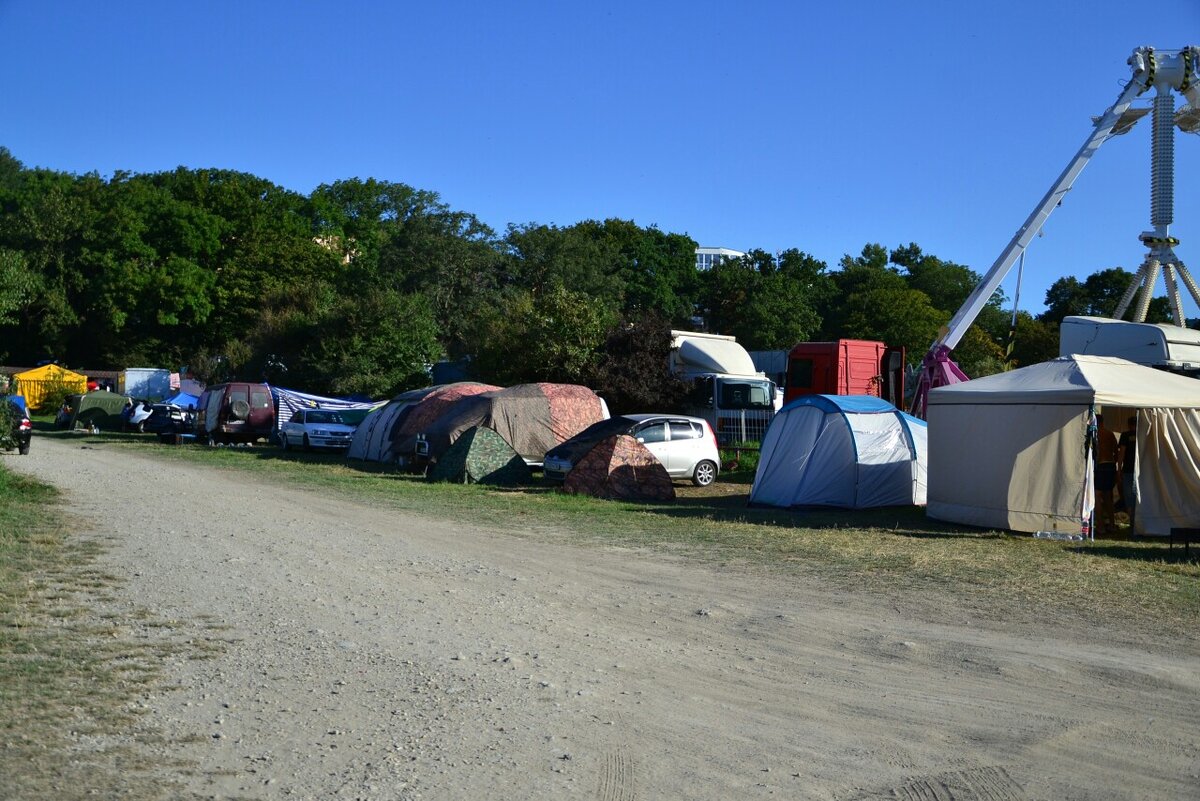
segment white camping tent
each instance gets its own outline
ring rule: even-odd
[[[865,396],[810,395],[789,403],[776,415],[765,436],[749,501],[753,503],[785,507],[826,506],[853,508],[924,504],[926,487],[926,423],[900,411],[881,398]]]
[[[1081,532],[1083,511],[1089,509],[1087,430],[1092,411],[1103,412],[1110,429],[1134,414],[1138,415],[1136,484],[1139,501],[1134,523],[1139,534],[1168,534],[1171,527],[1200,525],[1200,381],[1109,357],[1072,355],[1008,372],[935,389],[929,395],[929,500],[926,513],[932,518],[980,526],[1030,532],[1054,528],[1064,533]]]

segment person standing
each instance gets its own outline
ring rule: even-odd
[[[1121,469],[1121,498],[1132,529],[1134,524],[1137,501],[1135,482],[1135,474],[1137,462],[1136,436],[1137,432],[1137,415],[1128,418],[1127,429],[1120,436],[1118,442],[1118,459]]]
[[[1096,414],[1097,425],[1095,453],[1095,486],[1097,506],[1097,535],[1115,531],[1115,516],[1113,494],[1116,485],[1117,473],[1117,459],[1118,443],[1116,435],[1104,425],[1103,415]]]

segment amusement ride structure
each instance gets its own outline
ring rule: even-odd
[[[969,379],[950,358],[950,354],[1011,269],[1041,229],[1099,147],[1112,137],[1128,132],[1146,113],[1152,113],[1151,174],[1151,231],[1143,232],[1139,238],[1149,251],[1114,313],[1116,318],[1122,318],[1136,297],[1133,321],[1144,321],[1160,271],[1163,276],[1175,326],[1186,326],[1179,284],[1183,284],[1200,306],[1200,289],[1173,249],[1180,243],[1170,232],[1174,210],[1174,127],[1188,133],[1200,133],[1200,47],[1191,46],[1171,51],[1142,47],[1136,49],[1128,60],[1134,74],[1117,99],[1096,122],[1088,138],[962,306],[940,331],[921,364],[912,411],[924,418],[929,390]],[[1132,108],[1133,101],[1153,87],[1156,93],[1150,108]],[[1175,93],[1181,94],[1187,103],[1177,111]]]

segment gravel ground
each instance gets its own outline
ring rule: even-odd
[[[126,580],[113,604],[142,607],[159,619],[216,623],[231,643],[211,660],[179,659],[165,666],[170,688],[143,697],[146,723],[182,745],[162,746],[163,773],[202,797],[276,799],[718,799],[770,797],[829,799],[1176,799],[1200,797],[1200,657],[1190,645],[1138,633],[1074,630],[960,614],[951,598],[940,615],[916,615],[885,599],[837,593],[816,581],[694,562],[661,552],[571,546],[569,532],[543,542],[504,534],[508,520],[486,528],[418,517],[223,472],[109,448],[41,439],[28,457],[5,458],[5,465],[63,487],[71,510],[91,521],[110,546],[104,566]]]

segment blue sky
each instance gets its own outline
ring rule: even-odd
[[[20,2],[0,0],[0,142],[25,164],[73,172],[152,172],[182,166],[245,170],[302,193],[344,177],[374,177],[435,191],[452,207],[472,212],[501,232],[508,223],[556,223],[617,217],[690,235],[703,245],[780,250],[795,246],[833,265],[871,241],[892,247],[914,241],[927,252],[985,272],[1090,132],[1090,119],[1113,103],[1130,73],[1125,61],[1137,45],[1174,49],[1200,42],[1200,0],[1159,0],[1148,7],[1110,0],[856,2],[520,2]],[[1037,312],[1052,281],[1113,266],[1136,269],[1145,253],[1136,236],[1149,227],[1149,124],[1102,147],[1028,253],[1021,306]],[[1176,137],[1176,233],[1181,258],[1200,276],[1200,195],[1188,179],[1200,175],[1200,136]],[[1014,295],[1015,269],[1003,288]]]

